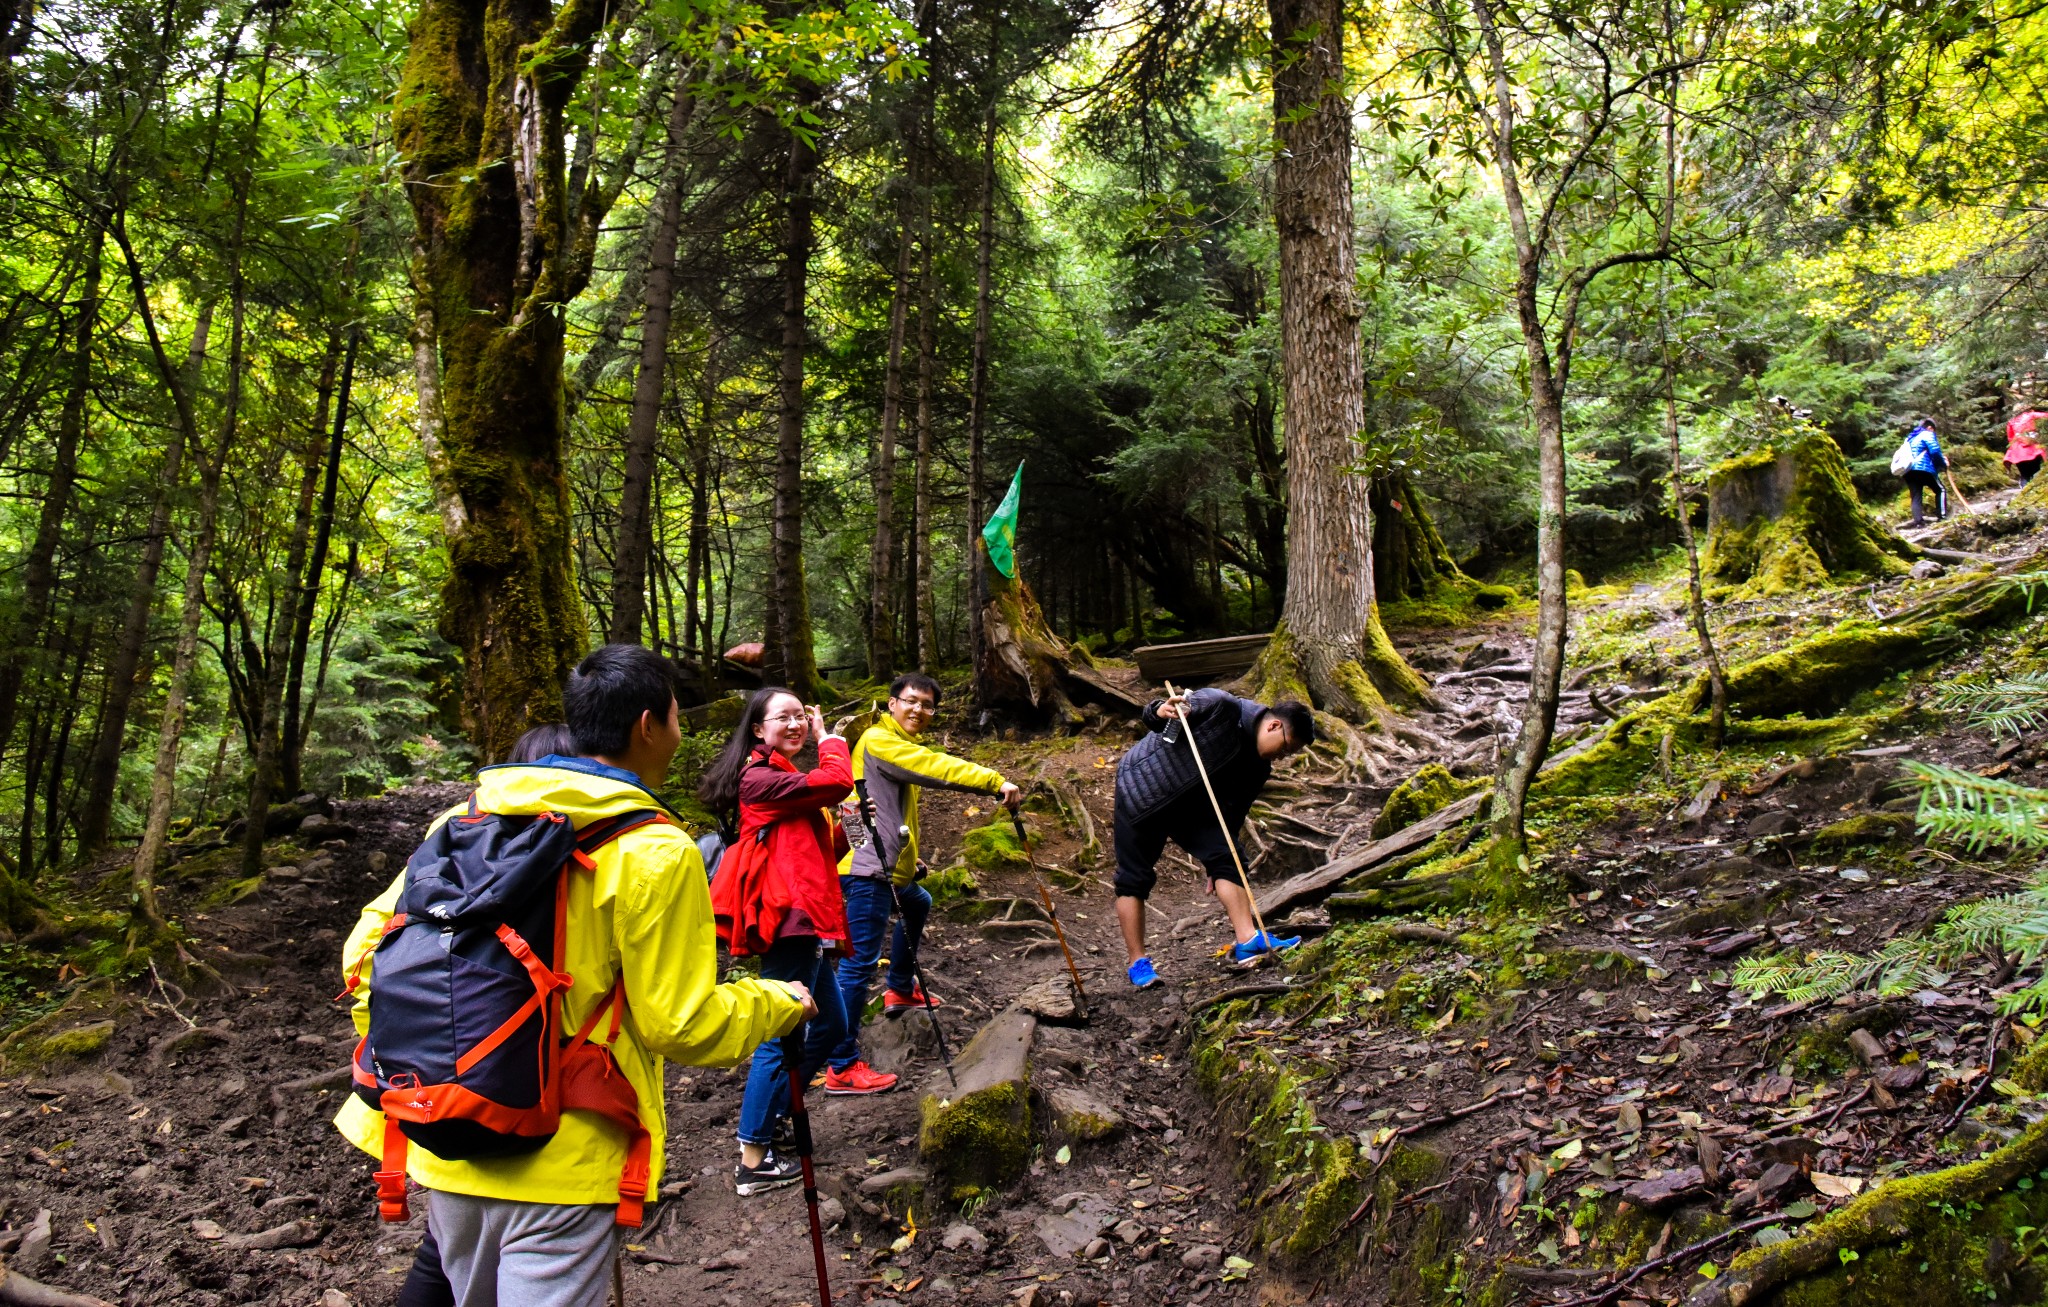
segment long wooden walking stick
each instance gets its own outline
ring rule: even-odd
[[[821,1307],[833,1307],[820,1210],[820,1202],[813,1162],[813,1144],[808,1113],[803,1098],[804,1061],[803,1056],[807,1023],[801,1023],[783,1042],[783,1059],[789,1082],[792,1125],[801,1172]]]
[[[1085,990],[1047,885],[1030,845],[1028,836],[1018,811],[1013,808],[1009,813],[1019,843],[1026,853],[1041,902],[1053,926],[1075,990],[1078,1016],[1086,1021],[1086,999]]]
[[[1204,788],[1218,821],[1237,870],[1261,938],[1271,948],[1272,937],[1264,924],[1248,874],[1241,859],[1233,833],[1224,818],[1197,745],[1193,725],[1185,716],[1185,697],[1168,682],[1164,684],[1170,702],[1177,699],[1181,703],[1180,718]]]

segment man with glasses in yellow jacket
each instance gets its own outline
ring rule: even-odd
[[[632,829],[595,851],[589,874],[569,877],[564,955],[554,965],[573,979],[562,1006],[565,1029],[581,1027],[622,981],[626,1002],[609,1038],[610,1055],[638,1098],[642,1127],[651,1137],[646,1191],[658,1193],[664,1165],[663,1058],[690,1065],[729,1066],[744,1061],[762,1041],[781,1036],[817,1012],[803,985],[740,977],[718,984],[717,947],[701,856],[680,825],[657,822]],[[406,1171],[427,1192],[431,1237],[460,1307],[597,1307],[605,1301],[629,1142],[626,1132],[600,1116],[573,1108],[562,1111],[559,1132],[536,1152],[470,1161],[443,1160],[420,1146],[407,1150]],[[655,795],[681,738],[667,661],[639,646],[611,645],[590,654],[570,676],[564,695],[565,715],[579,755],[484,769],[474,798],[478,809],[503,816],[555,812],[581,828],[611,816],[663,807]],[[369,963],[403,889],[404,875],[365,909],[343,952],[358,1002],[354,1014],[359,1033],[368,1029]],[[376,1157],[384,1145],[385,1117],[351,1094],[335,1121],[348,1140]],[[470,811],[467,801],[438,820]]]
[[[932,676],[906,672],[891,683],[887,713],[861,734],[852,751],[852,775],[865,786],[881,851],[862,842],[841,859],[840,876],[847,912],[850,956],[840,963],[837,980],[848,1017],[848,1035],[830,1054],[823,1090],[834,1095],[872,1094],[894,1088],[898,1077],[872,1070],[860,1054],[858,1025],[898,898],[902,911],[889,944],[883,1015],[893,1017],[927,1003],[915,979],[915,960],[932,899],[914,880],[919,866],[919,788],[933,788],[996,796],[1013,811],[1021,800],[1021,789],[995,771],[952,756],[918,741],[940,706],[940,688]]]

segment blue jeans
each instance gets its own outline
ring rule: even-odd
[[[830,1066],[841,1071],[860,1059],[859,1026],[895,904],[888,881],[875,877],[842,875],[840,879],[847,915],[850,955],[838,969],[839,1001],[845,1015],[846,1034],[830,1052]],[[904,917],[896,922],[889,949],[890,962],[885,983],[889,989],[907,997],[915,990],[914,969],[916,953],[933,901],[928,893],[914,882],[899,888]]]
[[[844,1039],[847,1025],[833,959],[821,956],[816,936],[792,936],[777,941],[761,958],[760,975],[765,979],[802,982],[810,989],[819,1012],[803,1032],[803,1064],[798,1070],[805,1083],[824,1065],[827,1053]],[[789,1114],[790,1098],[783,1039],[771,1039],[756,1047],[743,1096],[737,1137],[744,1143],[764,1145],[771,1143],[777,1123]]]

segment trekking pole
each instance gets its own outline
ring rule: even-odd
[[[1953,472],[1953,468],[1951,466],[1946,472],[1948,483],[1965,512],[1974,512],[1972,506],[1961,490]]]
[[[866,780],[855,781],[858,798],[858,809],[886,883],[889,887],[899,917],[903,922],[907,945],[909,930],[904,904],[895,882],[893,866],[882,863],[881,854],[882,848],[877,830],[869,813]],[[954,1071],[952,1057],[941,1028],[925,977],[921,961],[914,959],[911,964],[913,981],[925,1001],[924,1009],[939,1046],[945,1070],[951,1083],[957,1090],[957,1077]],[[903,827],[900,834],[907,836],[909,828]],[[849,1014],[849,1021],[856,1021],[856,1016]]]
[[[813,1163],[813,1143],[808,1115],[803,1096],[803,1055],[807,1023],[800,1023],[797,1030],[783,1038],[783,1056],[789,1083],[792,1127],[801,1170],[803,1191],[808,1213],[809,1231],[814,1257],[821,1307],[833,1307],[820,1211],[820,1201]]]
[[[1220,806],[1211,784],[1197,744],[1192,723],[1185,719],[1185,699],[1168,681],[1165,686],[1169,700],[1180,698],[1183,725],[1205,792],[1209,799],[1238,872],[1260,936],[1270,946],[1272,937],[1265,927],[1248,874],[1241,859],[1234,836],[1224,819]]]
[[[1084,988],[1047,885],[1031,848],[1025,828],[1016,809],[1010,809],[1010,816],[1019,843],[1025,850],[1041,902],[1052,923],[1076,993],[1079,1016],[1086,1021],[1086,997]]]

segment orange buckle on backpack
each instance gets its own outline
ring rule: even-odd
[[[409,1142],[394,1119],[387,1116],[384,1129],[383,1169],[374,1173],[379,1203],[380,1220],[389,1223],[401,1223],[410,1219],[407,1191],[406,1159]]]

